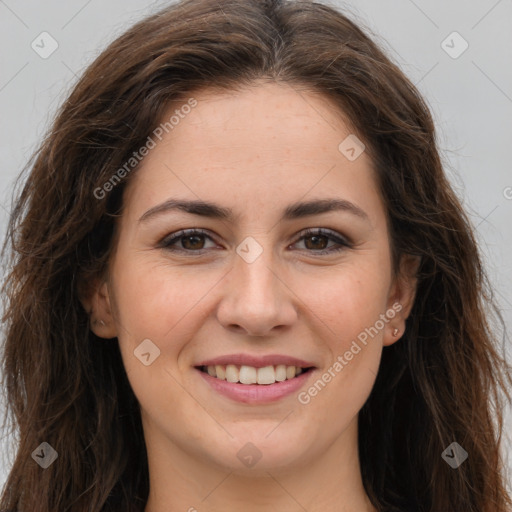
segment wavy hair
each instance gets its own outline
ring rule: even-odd
[[[105,343],[89,329],[89,317],[79,300],[93,278],[104,275],[113,248],[116,219],[122,212],[124,189],[137,167],[98,199],[98,193],[156,127],[170,102],[207,87],[229,92],[264,79],[324,94],[349,119],[372,159],[388,217],[395,265],[402,253],[421,257],[416,298],[403,339],[384,350],[375,386],[359,414],[359,450],[364,488],[379,512],[505,512],[512,503],[501,452],[503,424],[502,407],[510,400],[511,368],[500,351],[499,309],[495,306],[470,223],[446,177],[436,143],[435,127],[429,109],[413,84],[361,28],[332,6],[311,1],[215,0],[184,0],[143,19],[114,41],[87,68],[58,111],[45,138],[25,169],[30,174],[17,191],[2,253],[10,268],[3,284],[5,336],[2,354],[3,384],[8,408],[4,421],[17,435],[14,461],[0,499],[0,509],[38,512],[143,511],[149,492],[147,457],[139,408],[124,369],[117,342]],[[58,453],[58,461],[43,471],[30,456],[42,442],[48,442]],[[469,453],[469,459],[454,471],[440,455],[455,440]]]

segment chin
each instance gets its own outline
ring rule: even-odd
[[[301,461],[305,462],[305,456],[309,446],[305,446],[303,436],[294,436],[287,430],[283,428],[281,432],[277,432],[283,425],[277,427],[274,421],[272,427],[266,429],[241,426],[239,435],[232,430],[228,429],[234,437],[223,443],[224,450],[211,453],[211,457],[215,459],[216,463],[228,470],[236,473],[255,476],[260,472],[264,475],[278,469],[296,468]]]

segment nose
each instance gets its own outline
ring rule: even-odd
[[[286,283],[282,272],[272,259],[271,250],[266,248],[255,261],[249,263],[237,255],[232,271],[225,277],[222,296],[217,312],[218,321],[227,329],[243,333],[252,336],[268,336],[281,331],[295,322],[297,318],[297,311],[294,303],[296,296]]]

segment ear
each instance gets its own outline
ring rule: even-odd
[[[384,336],[383,345],[388,346],[399,340],[405,331],[405,324],[408,317],[413,306],[417,287],[417,272],[421,261],[421,257],[407,254],[401,256],[398,272],[393,281],[388,299],[386,316],[390,319],[386,326]]]
[[[89,315],[90,321],[90,328],[99,338],[111,339],[117,337],[117,330],[112,313],[110,299],[108,282],[104,279],[96,279],[86,287],[81,287],[79,294],[80,301]]]

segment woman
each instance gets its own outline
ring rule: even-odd
[[[2,496],[1,509],[41,511],[271,511],[505,512],[511,504],[500,458],[501,408],[512,380],[510,367],[499,355],[485,279],[471,227],[442,170],[430,111],[409,81],[358,27],[331,7],[309,2],[184,0],[139,23],[111,44],[89,67],[61,109],[37,156],[14,210],[10,226],[13,266],[4,288],[7,299],[4,380],[10,411],[20,434],[16,458]]]

